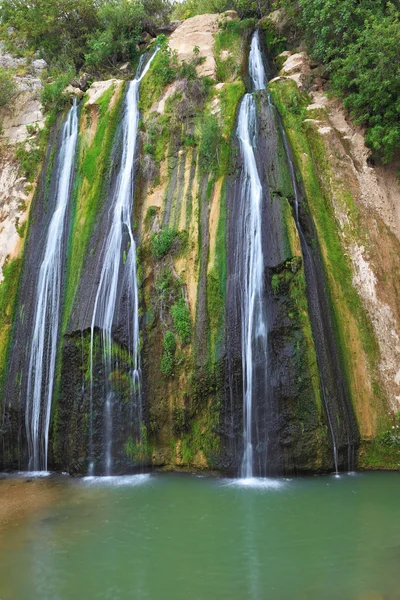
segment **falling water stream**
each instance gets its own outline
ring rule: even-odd
[[[267,317],[264,299],[264,263],[262,247],[262,206],[263,192],[255,156],[257,119],[254,94],[248,93],[244,97],[240,106],[237,131],[243,163],[244,176],[242,180],[241,201],[244,208],[244,244],[242,262],[242,293],[241,298],[242,332],[243,396],[243,429],[244,447],[241,476],[246,479],[253,477],[253,437],[254,405],[257,398],[256,379],[256,365],[262,364],[265,372],[265,388],[267,388],[268,368],[268,355],[267,348],[268,334]],[[332,441],[335,472],[338,473],[338,446],[333,421],[334,417],[328,396],[329,382],[325,373],[327,366],[335,372],[338,401],[344,413],[345,420],[350,421],[350,415],[346,414],[346,404],[342,378],[337,363],[335,345],[329,330],[326,301],[321,295],[325,293],[320,284],[320,276],[306,239],[299,216],[300,194],[288,140],[279,115],[272,103],[268,92],[268,103],[276,113],[277,120],[282,136],[294,192],[294,217],[301,242],[308,290],[313,294],[308,293],[321,380],[321,386],[328,426]],[[266,89],[267,79],[263,64],[258,31],[253,34],[249,56],[249,75],[253,91]],[[348,423],[345,423],[349,458],[349,470],[353,467],[352,453],[353,445],[350,436]]]
[[[78,132],[78,107],[75,99],[73,106],[70,110],[62,132],[61,146],[59,150],[55,209],[48,228],[44,254],[40,268],[36,293],[28,376],[25,418],[29,457],[29,469],[36,471],[47,470],[48,438],[56,359],[60,313],[63,250],[64,246],[62,242],[65,229],[67,211],[71,193],[75,154]]]
[[[105,473],[108,477],[112,471],[112,419],[113,391],[108,384],[112,370],[112,329],[116,311],[118,291],[127,293],[129,305],[129,315],[127,327],[132,329],[130,353],[132,360],[132,386],[141,421],[142,402],[139,336],[138,287],[136,261],[136,246],[132,229],[132,207],[134,187],[134,161],[136,149],[139,118],[139,103],[140,83],[147,72],[157,49],[143,68],[144,55],[139,64],[137,77],[129,83],[125,101],[125,108],[122,125],[123,135],[123,147],[121,164],[115,192],[109,212],[109,230],[105,239],[100,278],[96,293],[91,325],[90,358],[91,397],[90,416],[90,458],[89,475],[94,473],[93,433],[92,429],[93,411],[93,360],[95,333],[96,328],[101,331],[105,377],[107,387],[105,401]],[[129,240],[128,249],[123,254],[123,242],[127,235]],[[118,286],[124,286],[122,291]]]
[[[253,383],[255,355],[267,365],[267,324],[263,300],[264,296],[264,264],[262,248],[261,214],[262,198],[262,187],[257,168],[254,150],[256,131],[256,106],[254,96],[249,93],[244,96],[240,106],[237,131],[243,163],[244,174],[240,200],[245,208],[244,226],[243,270],[241,307],[242,317],[243,406],[243,424],[244,452],[241,471],[242,478],[253,478],[253,461],[252,418],[254,395]],[[249,74],[254,91],[266,88],[266,78],[261,55],[258,32],[253,35],[249,57]]]

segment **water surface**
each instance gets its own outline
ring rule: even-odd
[[[237,481],[185,475],[148,475],[77,480],[48,477],[41,480],[41,485],[57,490],[53,502],[0,530],[0,600],[72,599],[231,600],[253,599],[400,600],[400,476],[396,472],[286,480],[256,480],[250,485]],[[0,481],[0,500],[7,494],[6,482]]]

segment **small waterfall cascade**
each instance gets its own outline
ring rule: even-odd
[[[55,209],[50,221],[37,283],[30,355],[26,397],[26,407],[25,418],[29,457],[29,470],[47,470],[49,427],[54,383],[60,314],[63,253],[64,249],[63,238],[71,193],[78,132],[78,109],[76,98],[63,127],[61,145],[59,150]]]
[[[260,178],[258,173],[254,149],[256,141],[256,104],[252,93],[246,93],[240,105],[237,130],[244,170],[241,191],[241,201],[245,211],[244,215],[242,236],[243,244],[241,262],[241,299],[242,329],[241,333],[242,347],[243,382],[243,433],[244,451],[241,472],[242,478],[251,478],[253,474],[253,415],[255,363],[261,361],[267,370],[267,338],[268,332],[264,296],[264,264],[262,247],[261,210],[263,196]],[[266,78],[260,48],[258,31],[253,34],[249,59],[249,73],[254,91],[266,88]]]
[[[132,227],[132,209],[134,189],[134,162],[137,144],[139,117],[139,105],[140,83],[147,72],[157,51],[156,50],[143,68],[144,55],[139,64],[137,77],[129,83],[126,95],[122,128],[123,133],[121,166],[118,175],[115,192],[109,211],[109,229],[105,239],[100,277],[96,293],[91,324],[90,353],[90,396],[90,431],[89,450],[90,456],[89,475],[94,475],[93,422],[93,371],[95,331],[100,329],[105,371],[106,392],[104,413],[105,425],[105,466],[104,471],[107,477],[112,474],[112,436],[113,432],[112,417],[113,399],[114,393],[109,383],[112,370],[112,329],[117,307],[118,294],[125,293],[129,304],[129,318],[126,326],[129,330],[131,345],[129,350],[132,361],[131,382],[140,422],[142,410],[142,389],[139,334],[139,306],[136,258],[136,247]],[[128,238],[128,249],[124,251],[124,242]]]

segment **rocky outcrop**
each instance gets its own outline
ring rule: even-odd
[[[0,282],[2,278],[2,268],[6,259],[12,259],[19,255],[22,247],[21,240],[22,227],[27,218],[32,191],[28,189],[28,185],[32,187],[22,175],[18,162],[15,157],[15,145],[27,141],[32,134],[27,129],[43,128],[44,124],[43,108],[40,101],[40,92],[42,88],[42,82],[38,76],[46,65],[45,61],[38,59],[34,60],[28,68],[25,64],[25,59],[15,58],[0,46],[0,66],[10,69],[20,69],[26,73],[14,76],[19,91],[9,107],[0,109],[0,122],[2,126],[2,133],[0,140]]]
[[[197,66],[197,72],[199,76],[206,76],[216,79],[216,63],[214,55],[214,35],[219,29],[218,23],[222,20],[231,20],[238,15],[233,11],[229,11],[223,15],[217,14],[205,14],[190,18],[184,21],[178,25],[169,38],[169,45],[172,50],[177,52],[178,60],[189,62],[193,57],[193,49],[197,46],[200,50],[200,56],[205,58],[203,63]]]

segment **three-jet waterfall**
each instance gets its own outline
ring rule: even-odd
[[[61,145],[58,158],[58,165],[55,209],[48,228],[44,252],[40,267],[36,293],[28,375],[25,418],[29,457],[29,468],[35,470],[47,470],[48,442],[51,407],[53,392],[60,316],[62,271],[64,245],[63,240],[73,177],[75,153],[78,133],[78,108],[75,100],[63,128]]]
[[[91,324],[90,359],[91,394],[90,421],[90,460],[89,475],[94,473],[93,424],[93,371],[95,331],[100,329],[101,335],[105,373],[105,466],[104,471],[106,475],[110,475],[112,470],[112,424],[113,392],[110,381],[112,370],[112,329],[117,306],[118,295],[127,294],[129,316],[127,326],[131,331],[131,346],[129,350],[132,360],[132,389],[138,409],[139,419],[141,421],[142,401],[139,332],[139,306],[136,261],[136,246],[132,229],[132,208],[134,188],[134,163],[137,141],[139,118],[139,99],[140,83],[150,66],[155,52],[142,70],[142,61],[138,68],[139,75],[130,82],[127,90],[122,124],[123,136],[123,148],[120,168],[115,191],[109,213],[109,228],[103,248],[102,267],[96,294]]]
[[[238,267],[241,272],[240,276],[242,288],[241,297],[241,330],[243,378],[243,425],[244,451],[241,472],[242,477],[250,479],[253,475],[253,407],[255,391],[254,381],[256,363],[262,363],[266,374],[267,364],[267,339],[268,331],[264,297],[264,264],[262,246],[261,215],[263,192],[257,168],[254,150],[256,139],[256,104],[252,94],[246,94],[241,102],[238,120],[237,135],[239,139],[243,166],[241,193],[241,202],[243,210],[243,217],[241,237],[243,242],[242,253]],[[266,79],[260,49],[258,31],[253,35],[249,60],[249,72],[253,89],[259,90],[264,88]]]

